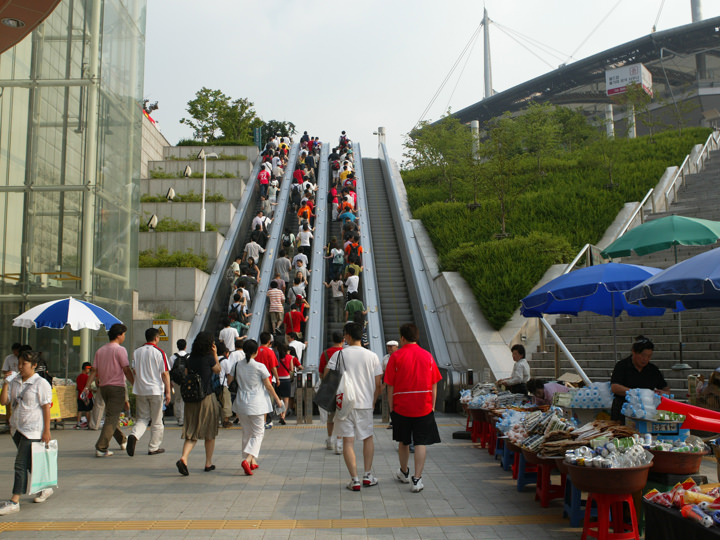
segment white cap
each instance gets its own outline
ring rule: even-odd
[[[398,347],[399,345],[398,341],[392,340],[386,343],[386,346],[389,347],[393,346]]]

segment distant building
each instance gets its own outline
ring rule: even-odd
[[[0,55],[0,336],[0,343],[6,350],[13,341],[29,341],[33,347],[44,352],[53,375],[65,376],[65,333],[54,330],[20,330],[11,326],[13,318],[33,305],[68,296],[85,299],[103,307],[132,327],[132,292],[136,287],[139,194],[146,0],[89,0],[81,2],[63,1],[39,27],[17,45]],[[96,345],[107,342],[104,332],[72,332],[69,372],[73,378]]]
[[[716,126],[720,120],[720,17],[715,17],[642,37],[557,69],[480,101],[452,114],[464,123],[479,119],[481,124],[506,112],[515,113],[525,109],[530,102],[549,103],[581,110],[596,121],[604,121],[611,100],[605,93],[605,70],[641,62],[651,72],[653,80],[654,98],[650,108],[652,117],[671,125],[676,124],[678,115],[683,118],[684,126]],[[624,129],[625,113],[615,108],[615,126]],[[642,119],[637,119],[638,134],[648,133]]]

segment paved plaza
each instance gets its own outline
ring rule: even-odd
[[[325,428],[318,423],[296,426],[294,420],[266,432],[258,469],[252,477],[245,476],[241,468],[241,429],[235,427],[219,431],[214,460],[217,470],[204,473],[204,452],[201,441],[190,456],[188,477],[179,476],[175,464],[182,450],[181,429],[169,419],[164,438],[165,455],[147,456],[148,433],[139,442],[132,459],[111,442],[114,457],[96,459],[93,446],[99,432],[56,428],[51,433],[59,442],[60,487],[45,504],[35,504],[30,497],[22,497],[20,513],[0,518],[0,540],[27,538],[95,538],[152,539],[213,538],[284,539],[546,539],[579,539],[581,530],[570,528],[567,520],[561,518],[561,501],[553,501],[547,510],[534,501],[534,486],[519,494],[512,479],[486,451],[477,448],[468,440],[452,440],[452,432],[465,428],[462,416],[439,414],[438,421],[443,443],[430,447],[424,476],[425,489],[419,494],[410,493],[410,486],[393,480],[392,473],[398,467],[395,442],[376,415],[374,470],[380,484],[357,493],[344,488],[349,479],[342,457],[325,448]],[[0,435],[0,498],[10,497],[15,448],[9,435]],[[707,462],[708,476],[714,481],[715,461]],[[363,458],[358,454],[359,472]]]

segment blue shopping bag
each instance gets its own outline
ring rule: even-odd
[[[31,451],[32,457],[31,477],[28,483],[28,494],[32,494],[37,493],[44,489],[57,486],[58,471],[57,466],[58,444],[57,440],[51,440],[48,444],[47,449],[45,444],[41,442],[33,442]]]

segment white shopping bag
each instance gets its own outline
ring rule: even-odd
[[[336,407],[335,418],[339,420],[347,418],[354,408],[356,400],[356,392],[354,384],[346,371],[343,375],[336,394]]]
[[[41,442],[32,442],[32,460],[31,475],[28,484],[28,494],[38,493],[44,489],[57,486],[58,472],[57,466],[58,446],[57,440],[51,440],[48,444],[47,449],[45,444]]]

